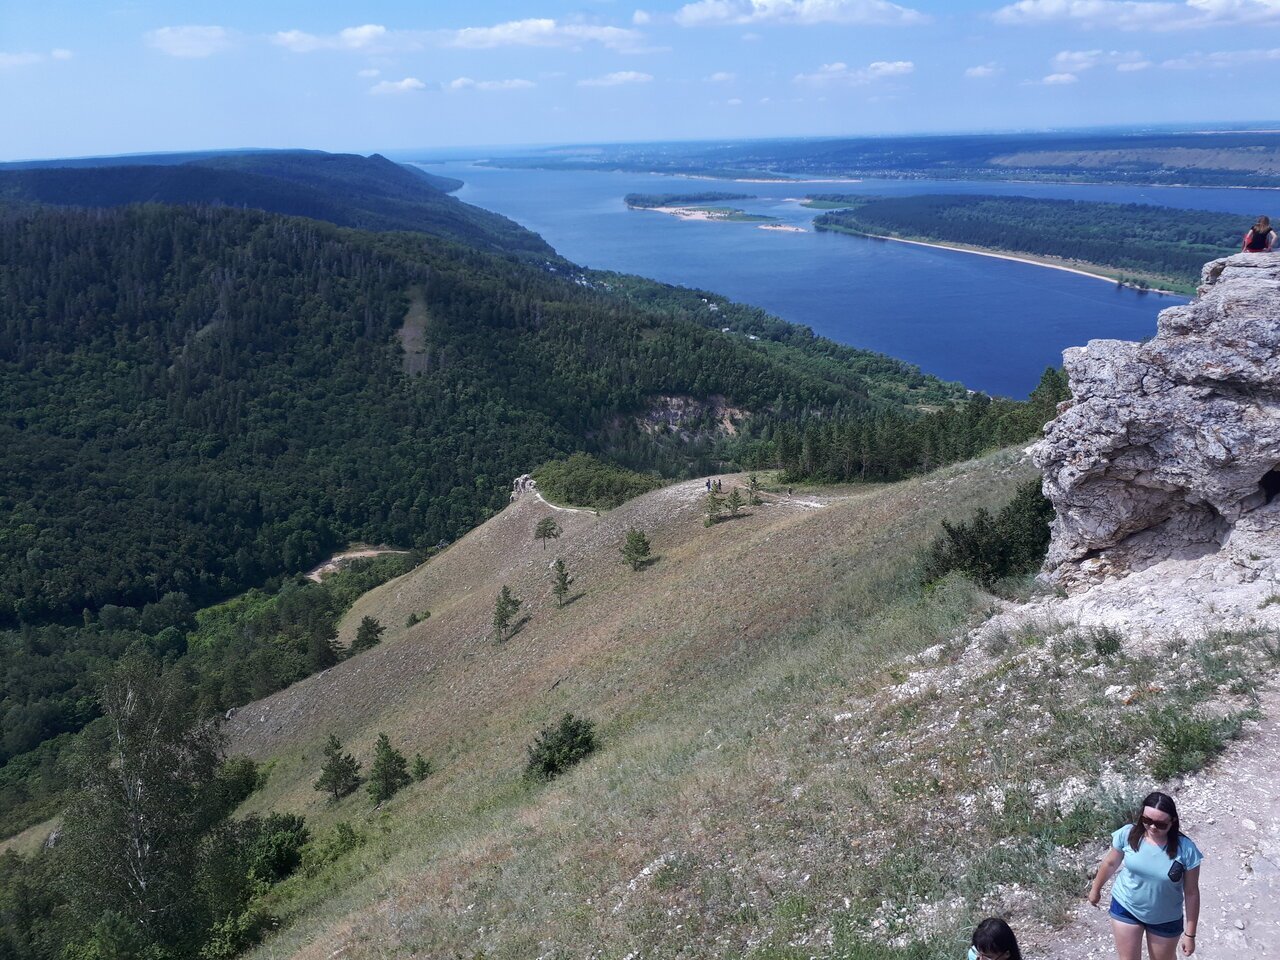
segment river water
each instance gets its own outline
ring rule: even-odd
[[[839,342],[903,358],[940,377],[995,394],[1024,398],[1047,366],[1060,364],[1062,349],[1096,338],[1142,339],[1154,335],[1157,312],[1184,299],[1117,287],[1114,283],[1031,265],[956,252],[812,231],[811,219],[819,213],[793,202],[807,193],[850,192],[890,195],[929,193],[989,193],[1156,204],[1240,213],[1241,233],[1280,196],[1275,191],[985,182],[868,180],[859,182],[737,183],[651,174],[496,169],[463,162],[423,164],[427,171],[464,180],[459,199],[507,216],[543,236],[562,256],[587,267],[631,273],[707,290],[760,307]],[[657,212],[628,210],[621,199],[628,193],[691,193],[711,190],[755,195],[759,198],[731,205],[780,218],[780,223],[806,228],[804,233],[764,230],[751,223],[683,221]]]

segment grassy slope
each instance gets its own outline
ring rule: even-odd
[[[524,498],[419,569],[362,597],[341,627],[347,638],[362,615],[378,616],[389,626],[382,646],[236,715],[235,745],[273,763],[268,785],[248,807],[303,812],[320,834],[341,818],[355,823],[367,842],[326,869],[286,881],[264,904],[288,923],[255,957],[671,957],[889,959],[908,941],[924,944],[911,960],[956,956],[977,917],[1004,914],[1033,941],[1047,942],[1096,853],[1082,846],[1125,821],[1116,804],[1146,791],[1162,764],[1167,774],[1198,766],[1256,703],[1256,687],[1280,659],[1275,641],[1231,635],[1176,648],[1185,664],[1170,675],[1170,653],[1130,654],[1108,638],[1053,626],[966,642],[963,630],[990,610],[990,599],[960,581],[921,591],[913,577],[912,554],[947,519],[1001,503],[1031,469],[1010,451],[892,486],[774,495],[744,518],[704,528],[697,482],[662,488],[601,516],[555,511],[565,535],[544,552],[531,534],[550,506]],[[373,738],[384,729],[407,754],[419,751],[436,762],[438,774],[372,812],[362,792],[329,807],[312,788],[322,739],[333,730],[367,763]],[[566,709],[599,721],[604,750],[562,780],[538,787],[520,780],[524,744]],[[527,625],[503,646],[487,637],[493,599],[504,582],[526,600]],[[641,574],[623,567],[615,546],[632,523],[648,530],[658,560]],[[556,554],[566,558],[581,595],[563,611],[554,607],[545,570]],[[425,608],[431,619],[407,629],[403,618]]]
[[[371,819],[365,829],[388,831],[330,874],[286,885],[273,908],[299,921],[271,947],[272,955],[326,956],[352,935],[440,956],[482,947],[492,957],[532,957],[545,941],[578,956],[585,937],[618,957],[640,942],[666,955],[710,950],[718,936],[740,952],[761,929],[760,908],[741,908],[749,889],[773,882],[778,899],[820,869],[834,885],[846,864],[825,849],[839,842],[842,814],[821,797],[792,805],[809,776],[802,719],[809,711],[879,687],[883,662],[933,643],[968,621],[983,601],[963,586],[921,601],[910,585],[909,555],[932,535],[939,517],[1003,501],[1028,468],[1004,456],[921,480],[855,494],[819,510],[782,497],[741,519],[705,529],[700,520],[701,485],[692,482],[653,492],[605,515],[555,513],[566,534],[545,553],[532,539],[533,525],[551,508],[522,500],[417,571],[362,598],[344,623],[344,636],[363,615],[378,616],[389,628],[380,648],[239,713],[232,726],[236,747],[276,761],[267,788],[250,807],[302,811],[321,828],[345,817],[363,824],[370,815],[362,794],[329,808],[312,788],[321,740],[333,730],[365,760],[378,730],[436,761],[440,773],[424,785],[411,788]],[[520,781],[524,744],[565,709],[600,720],[606,749],[580,772],[548,788],[533,788]],[[504,582],[525,599],[531,622],[500,648],[487,637],[494,596]],[[648,529],[658,561],[636,575],[621,565],[615,546],[630,523]],[[558,553],[566,558],[582,596],[563,611],[554,609],[545,568]],[[630,898],[627,884],[661,856],[673,875],[662,890]],[[700,918],[677,930],[653,913],[668,908]],[[414,919],[404,930],[387,920],[387,903]],[[407,630],[403,618],[425,607],[431,619]],[[377,955],[366,945],[348,955]]]

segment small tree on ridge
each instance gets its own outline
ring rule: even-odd
[[[634,572],[642,568],[650,555],[650,543],[643,531],[633,527],[628,530],[620,550],[624,559],[631,567]]]
[[[523,602],[520,598],[514,596],[508,586],[504,584],[496,601],[493,619],[493,624],[497,640],[501,642],[509,638],[512,632],[513,622]]]
[[[319,778],[313,785],[315,789],[329,793],[331,802],[335,802],[354,791],[359,784],[360,763],[351,755],[342,753],[342,742],[331,733],[324,749],[325,760]]]
[[[548,539],[558,539],[563,532],[561,528],[552,517],[545,517],[537,524],[534,534],[535,538],[542,541],[543,550],[545,550]]]
[[[361,621],[357,630],[357,634],[348,651],[348,656],[352,656],[369,649],[379,644],[386,628],[376,619],[366,615]]]
[[[559,607],[563,607],[570,590],[570,585],[575,581],[569,573],[563,559],[557,558],[553,566],[553,593],[557,599]]]
[[[406,758],[391,746],[386,733],[380,733],[376,743],[373,762],[371,766],[367,790],[375,805],[387,800],[411,781]]]

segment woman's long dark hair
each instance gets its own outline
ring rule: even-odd
[[[1133,826],[1129,835],[1129,844],[1134,851],[1139,851],[1145,830],[1143,823],[1145,807],[1152,807],[1171,816],[1172,822],[1168,835],[1165,850],[1170,859],[1175,859],[1179,851],[1180,839],[1180,823],[1175,802],[1169,795],[1157,791],[1151,793],[1144,798],[1133,820]]]
[[[997,918],[986,918],[975,929],[972,938],[972,946],[984,955],[991,956],[1007,952],[1009,960],[1022,960],[1021,953],[1014,932],[1004,920]]]

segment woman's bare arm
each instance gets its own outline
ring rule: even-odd
[[[1102,888],[1123,861],[1123,852],[1112,848],[1107,853],[1101,861],[1088,894],[1088,901],[1096,907],[1100,901]]]
[[[1182,948],[1184,955],[1191,955],[1195,950],[1198,921],[1200,910],[1200,892],[1199,883],[1200,869],[1199,866],[1186,872],[1183,878],[1186,922],[1184,936],[1182,940]]]

